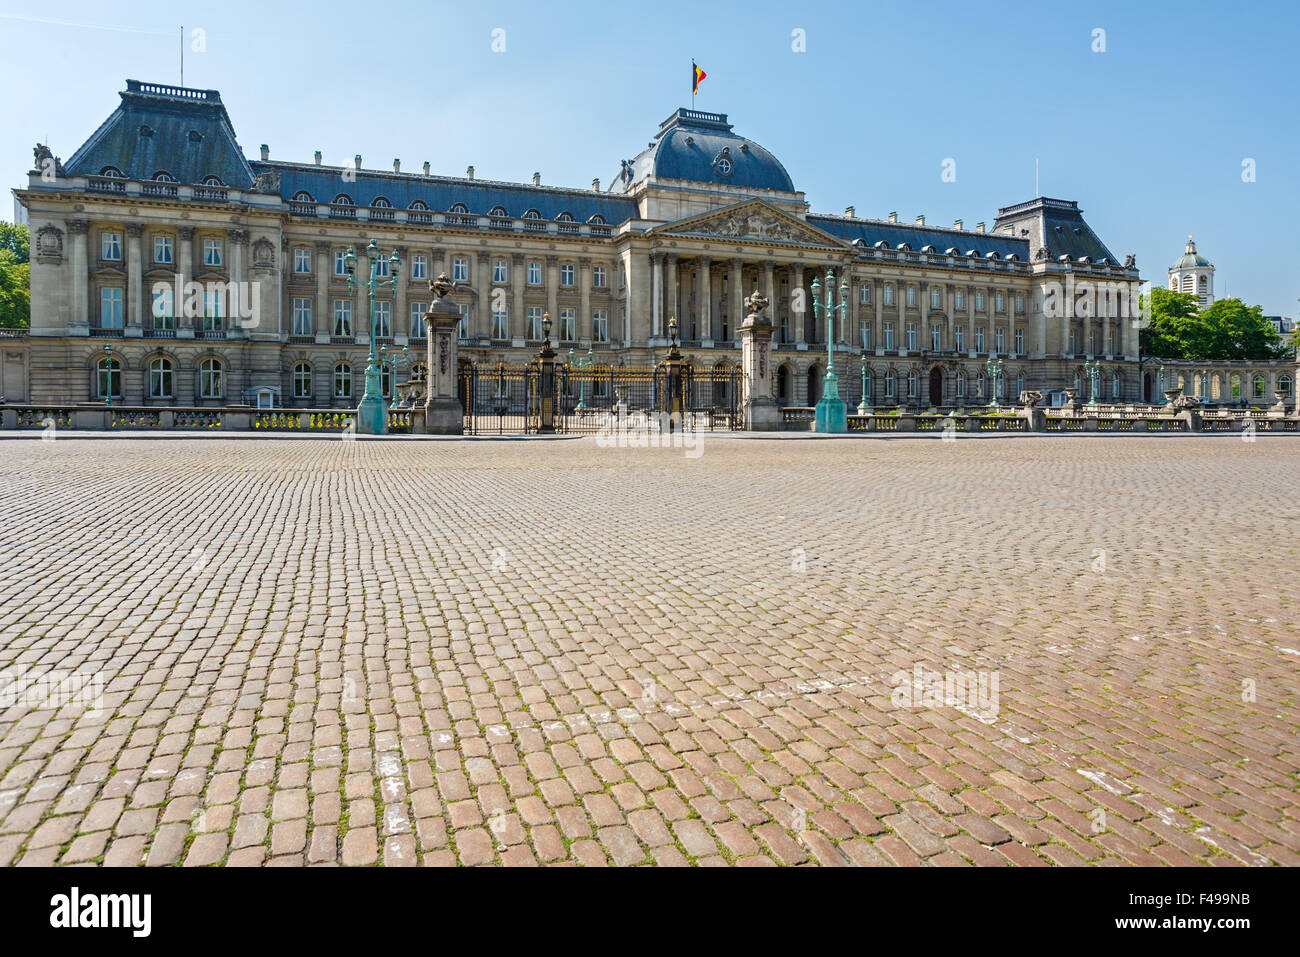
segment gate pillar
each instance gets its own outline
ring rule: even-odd
[[[459,309],[448,297],[454,286],[444,272],[428,284],[433,298],[425,317],[427,341],[427,370],[425,408],[423,431],[427,434],[463,434],[463,413],[458,394],[458,368],[457,329],[460,319]],[[412,426],[413,432],[417,423],[413,418]]]
[[[539,419],[538,430],[540,434],[551,434],[556,431],[557,405],[558,398],[556,385],[555,362],[556,353],[549,338],[551,323],[549,313],[544,313],[542,325],[544,338],[542,347],[538,354],[537,361],[539,373],[538,391],[539,409]]]
[[[748,314],[739,331],[742,339],[742,404],[744,429],[748,431],[779,431],[782,426],[782,414],[772,396],[770,370],[770,346],[773,330],[770,320],[763,314],[769,303],[767,298],[756,291],[744,300]]]

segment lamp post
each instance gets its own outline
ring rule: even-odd
[[[387,260],[389,268],[389,278],[379,279],[379,265],[383,258],[377,242],[373,239],[367,246],[365,251],[369,264],[369,279],[363,282],[355,278],[357,256],[350,246],[345,255],[349,294],[354,291],[355,286],[361,285],[367,288],[370,307],[368,364],[366,370],[366,386],[364,395],[357,408],[357,433],[362,434],[385,434],[387,430],[387,411],[383,400],[381,388],[381,376],[376,353],[376,311],[375,292],[384,287],[396,288],[401,261],[395,250]]]
[[[1085,361],[1083,365],[1085,373],[1088,376],[1090,388],[1090,400],[1086,405],[1093,406],[1098,405],[1097,393],[1099,384],[1100,374],[1100,361],[1095,360]]]
[[[999,408],[999,388],[1000,380],[1003,370],[1003,362],[999,359],[991,359],[986,362],[986,373],[990,376],[992,395],[992,399],[989,405],[994,408]]]
[[[106,407],[111,409],[112,405],[113,389],[113,382],[112,378],[113,368],[113,351],[111,343],[105,345],[105,353],[106,357],[105,366],[106,367],[105,376]]]
[[[867,354],[864,348],[861,354],[861,399],[857,409],[858,415],[865,415],[870,413],[870,406],[867,400]]]
[[[575,349],[571,347],[568,354],[570,368],[577,369],[590,369],[594,367],[594,348],[590,348],[587,357],[576,357]],[[576,411],[584,411],[588,408],[585,403],[585,378],[579,375],[580,395],[579,400],[575,407]]]
[[[839,303],[835,303],[835,289],[833,283],[833,272],[828,270],[826,277],[825,302],[821,298],[822,287],[818,279],[814,278],[811,288],[813,298],[814,316],[824,315],[826,319],[827,337],[827,368],[824,378],[822,394],[815,407],[815,431],[827,433],[847,433],[846,408],[838,392],[838,381],[834,366],[834,324],[837,311],[847,310],[848,284],[846,279],[842,280],[839,290]]]

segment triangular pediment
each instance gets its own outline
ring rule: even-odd
[[[649,232],[659,234],[684,235],[766,244],[783,244],[851,249],[845,242],[768,203],[758,200],[748,200],[739,203],[654,227]]]

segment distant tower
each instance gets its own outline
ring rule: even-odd
[[[1190,293],[1196,296],[1201,308],[1209,307],[1215,300],[1213,281],[1214,267],[1204,256],[1198,254],[1193,238],[1189,235],[1184,255],[1168,270],[1169,283],[1168,288],[1172,291]]]

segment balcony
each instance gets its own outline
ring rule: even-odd
[[[317,207],[315,203],[309,202],[294,202],[292,201],[288,203],[291,215],[309,216],[314,218],[317,214]]]
[[[332,204],[329,208],[329,218],[348,219],[355,220],[357,217],[356,207],[348,205]]]
[[[125,181],[119,178],[105,177],[87,177],[87,191],[111,193],[125,193]]]

